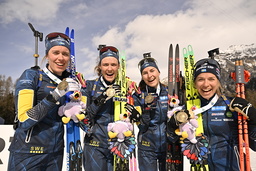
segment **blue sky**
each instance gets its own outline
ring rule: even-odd
[[[197,60],[208,56],[207,51],[217,47],[222,51],[227,50],[230,45],[250,44],[255,43],[256,33],[256,0],[142,0],[131,0],[127,1],[121,0],[46,0],[42,1],[34,0],[0,0],[0,52],[0,74],[12,77],[14,82],[25,69],[34,65],[35,61],[33,55],[35,51],[35,39],[32,32],[28,26],[28,22],[32,23],[36,30],[44,33],[44,37],[51,32],[63,32],[67,26],[75,29],[76,55],[76,60],[77,70],[84,74],[85,79],[92,79],[96,77],[94,70],[98,56],[97,47],[100,44],[113,45],[126,52],[127,62],[127,75],[132,79],[136,81],[140,81],[140,75],[137,65],[143,53],[150,52],[157,61],[161,72],[161,78],[167,77],[167,60],[169,43],[179,44],[181,48],[185,47],[190,44],[193,46],[194,52]],[[40,65],[45,51],[44,42],[39,42],[39,63]],[[180,52],[182,55],[182,48]]]

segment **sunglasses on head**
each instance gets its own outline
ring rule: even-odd
[[[203,65],[203,64],[207,64],[206,63],[214,66],[220,69],[220,65],[216,60],[208,58],[204,58],[206,59],[202,59],[196,62],[195,67],[196,68],[197,68]]]
[[[69,42],[70,42],[70,38],[66,35],[62,33],[56,32],[52,33],[51,33],[47,35],[46,40],[51,40],[55,38],[60,37],[68,41]]]
[[[99,51],[100,55],[104,54],[103,53],[108,51],[109,50],[117,54],[118,54],[118,49],[112,46],[106,46],[102,47]]]
[[[143,59],[139,62],[138,66],[140,67],[144,64],[147,63],[152,62],[156,63],[156,60],[155,59],[150,57],[147,57]]]

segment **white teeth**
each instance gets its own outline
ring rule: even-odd
[[[152,82],[156,79],[154,78],[150,80],[147,81]]]
[[[60,63],[55,63],[60,66],[64,66],[64,64]]]

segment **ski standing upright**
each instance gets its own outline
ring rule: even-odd
[[[128,79],[126,76],[126,63],[125,54],[121,52],[120,57],[120,66],[116,82],[121,88],[121,92],[116,94],[113,98],[114,104],[114,122],[108,124],[109,144],[109,149],[114,156],[114,160],[113,171],[127,171],[130,169],[135,169],[136,165],[136,160],[134,155],[135,149],[135,137],[133,131],[133,126],[130,122],[129,117],[126,110],[125,105],[127,102]],[[122,130],[124,132],[115,132]],[[115,130],[111,129],[115,127]]]
[[[125,112],[126,95],[127,91],[126,68],[126,61],[125,56],[124,54],[120,54],[120,68],[119,70],[117,84],[120,85],[121,89],[121,93],[115,97],[114,104],[115,105],[114,112],[114,121],[116,121],[120,120],[120,114],[124,114]],[[129,162],[127,159],[123,159],[119,157],[116,156],[118,155],[114,155],[114,171],[125,170],[129,170]]]
[[[170,44],[169,49],[168,71],[168,90],[169,102],[168,110],[174,109],[173,108],[183,104],[183,99],[182,80],[182,76],[181,74],[179,60],[180,62],[179,51],[179,45],[177,44],[175,48],[175,58],[174,60],[173,53],[173,46],[174,45]],[[183,156],[181,152],[181,145],[178,138],[174,140],[168,140],[167,146],[167,150],[166,169],[169,171],[182,171],[183,169]],[[168,124],[172,124],[169,121],[167,124],[167,137],[172,136],[169,134],[173,134],[174,132],[173,128]]]
[[[199,110],[195,111],[195,109],[200,109],[201,104],[200,103],[199,95],[198,94],[197,89],[194,88],[193,78],[194,68],[194,53],[191,45],[190,44],[187,48],[183,48],[184,65],[185,79],[185,90],[186,110],[191,111],[193,111],[193,112],[196,117],[196,122],[197,127],[196,128],[193,124],[191,128],[195,130],[195,135],[196,135],[195,139],[190,140],[186,139],[183,142],[181,146],[183,155],[188,159],[191,165],[190,170],[194,171],[201,170],[209,170],[207,164],[206,165],[207,157],[208,152],[209,154],[208,143],[209,145],[208,140],[204,133],[203,127],[201,110]]]
[[[80,138],[80,129],[78,123],[76,123],[72,120],[70,120],[66,125],[66,135],[67,157],[66,156],[67,164],[67,170],[70,171],[81,171],[82,169],[82,157],[83,153]],[[73,28],[70,32],[69,27],[67,27],[65,33],[66,35],[70,37],[71,41],[71,58],[70,62],[69,71],[71,73],[71,77],[74,79],[76,79],[76,75],[75,58],[75,51],[74,34],[74,30]],[[69,93],[67,93],[66,96],[66,102],[69,102]]]

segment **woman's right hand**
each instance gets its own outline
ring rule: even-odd
[[[139,122],[141,117],[139,112],[138,112],[134,106],[128,103],[125,104],[125,108],[130,114],[130,120],[135,122]]]
[[[94,101],[94,102],[97,106],[101,106],[102,104],[107,103],[105,102],[121,92],[121,87],[119,85],[115,84],[114,84],[110,86],[105,89],[100,96],[97,97]]]
[[[75,80],[71,78],[66,78],[66,79],[59,83],[58,85],[52,93],[52,95],[56,101],[58,101],[60,97],[64,96],[67,92],[74,91],[80,91],[81,85]]]

